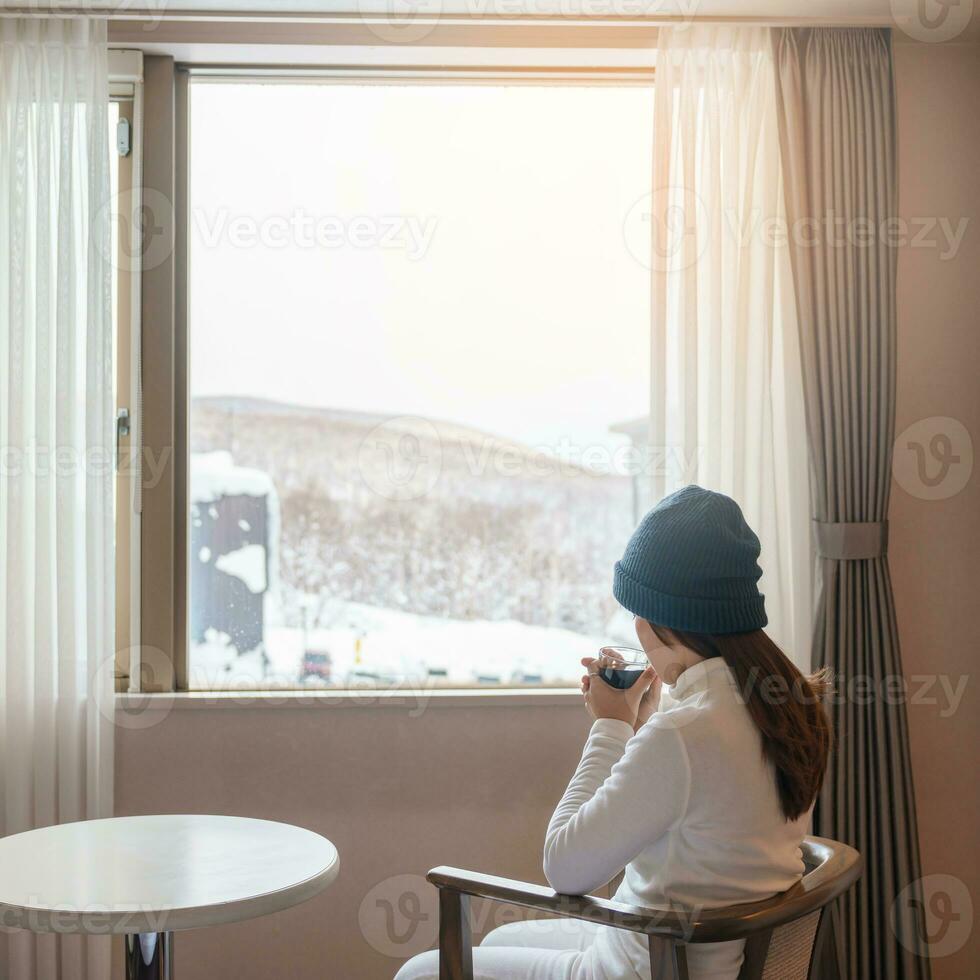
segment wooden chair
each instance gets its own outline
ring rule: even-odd
[[[798,885],[768,900],[691,913],[650,910],[590,896],[560,895],[542,886],[444,867],[435,868],[426,876],[440,891],[440,980],[473,980],[469,900],[473,897],[505,902],[542,912],[589,921],[642,934],[648,937],[653,980],[688,980],[686,945],[693,943],[746,939],[745,958],[737,980],[813,980],[820,951],[832,934],[831,902],[848,889],[862,873],[862,859],[854,849],[833,840],[809,837],[802,844],[806,870]]]

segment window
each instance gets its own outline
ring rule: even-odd
[[[639,474],[631,443],[642,438],[649,397],[649,272],[642,253],[646,235],[632,227],[651,174],[651,88],[637,85],[245,82],[191,77],[188,96],[189,638],[187,665],[189,688],[447,685],[451,687],[566,684],[578,678],[578,659],[619,634],[610,592],[612,567],[634,525]]]

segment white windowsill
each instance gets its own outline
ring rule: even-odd
[[[397,707],[413,709],[447,707],[499,707],[519,705],[550,706],[564,706],[581,702],[580,690],[568,688],[497,689],[493,690],[425,689],[398,691],[378,691],[362,690],[181,692],[156,694],[122,693],[116,695],[116,710],[142,713],[155,711],[198,710],[262,709],[348,707],[370,708]]]

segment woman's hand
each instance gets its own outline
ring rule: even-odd
[[[624,690],[614,688],[595,675],[601,669],[614,666],[622,661],[608,654],[597,658],[583,658],[581,662],[588,672],[582,679],[582,689],[587,709],[595,719],[610,719],[624,721],[636,730],[645,722],[656,708],[659,699],[660,681],[652,667],[648,667],[632,686]]]

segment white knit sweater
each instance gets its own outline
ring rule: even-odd
[[[709,908],[764,899],[790,887],[803,873],[801,842],[808,824],[808,814],[789,823],[781,813],[773,770],[763,759],[760,737],[726,664],[718,657],[686,669],[672,688],[665,688],[659,709],[635,736],[627,723],[608,719],[595,722],[576,771],[551,820],[545,844],[544,869],[549,882],[558,893],[585,894],[599,888],[625,867],[626,875],[615,896],[619,901],[651,908]],[[629,980],[650,977],[648,948],[642,936],[620,930],[604,929],[588,955],[592,961],[586,972],[599,980]],[[735,980],[741,961],[743,941],[687,947],[691,980]]]

